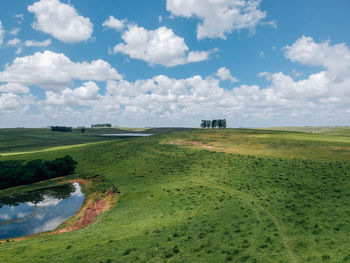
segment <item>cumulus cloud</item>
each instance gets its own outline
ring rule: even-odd
[[[27,86],[20,83],[11,82],[13,83],[9,83],[1,85],[0,86],[0,93],[2,92],[19,93],[27,93],[29,92],[29,88]]]
[[[35,14],[35,22],[31,25],[35,29],[51,35],[57,39],[63,42],[68,43],[74,43],[84,41],[89,39],[93,31],[93,25],[90,21],[90,19],[79,15],[76,9],[72,6],[68,4],[63,3],[58,0],[40,0],[32,5],[28,6],[28,11]]]
[[[155,30],[148,30],[142,27],[135,25],[131,25],[121,36],[125,43],[120,43],[114,47],[114,53],[122,53],[128,55],[134,59],[140,59],[145,61],[152,65],[156,64],[163,65],[168,67],[207,60],[212,51],[190,51],[183,38],[178,36],[170,29],[163,26]]]
[[[52,42],[51,39],[47,39],[43,41],[41,41],[29,40],[25,41],[24,45],[28,47],[45,47],[49,46]]]
[[[7,93],[3,94],[0,94],[0,109],[3,110],[15,110],[16,108],[21,106],[20,102],[19,101],[20,97],[18,95],[11,93]]]
[[[227,34],[244,29],[247,29],[253,32],[258,24],[266,17],[266,12],[259,10],[260,0],[194,0],[189,1],[187,0],[167,0],[166,5],[167,10],[174,16],[180,16],[188,18],[195,17],[202,21],[197,26],[197,39],[212,38],[220,38],[225,39]]]
[[[308,100],[318,104],[323,104],[329,102],[337,102],[338,107],[349,102],[350,90],[349,91],[350,79],[350,50],[344,43],[331,45],[329,41],[318,43],[314,41],[312,37],[302,36],[291,45],[285,46],[285,56],[292,61],[311,66],[320,66],[324,68],[321,72],[312,74],[303,80],[296,81],[291,77],[281,72],[277,73],[270,73],[264,72],[259,75],[266,77],[271,83],[271,87],[275,92],[278,97],[289,99],[302,100]]]
[[[3,124],[8,117],[14,116],[14,114],[26,114],[30,106],[35,104],[35,98],[33,95],[29,95],[21,96],[16,94],[10,93],[0,93],[0,110],[2,114],[0,116],[0,121],[1,119]],[[11,115],[6,115],[9,114]]]
[[[2,25],[2,23],[0,20],[0,46],[3,44],[4,36],[5,33]]]
[[[350,120],[346,112],[350,112],[350,74],[344,75],[347,68],[350,51],[346,45],[340,44],[332,45],[328,42],[318,43],[309,39],[302,49],[300,45],[304,37],[302,37],[293,44],[285,48],[287,58],[309,65],[316,65],[307,50],[321,48],[325,50],[322,59],[316,58],[317,66],[323,66],[324,70],[310,75],[303,79],[296,81],[293,77],[281,72],[274,73],[264,72],[259,75],[270,81],[266,88],[256,85],[235,85],[236,80],[226,67],[219,68],[214,75],[206,76],[195,75],[191,77],[175,79],[164,75],[159,75],[149,79],[142,79],[131,82],[124,79],[107,81],[105,95],[99,94],[92,100],[86,98],[84,102],[74,99],[78,105],[89,105],[89,110],[85,111],[86,120],[93,119],[114,120],[117,114],[119,121],[134,125],[148,123],[159,125],[196,125],[199,119],[223,117],[231,123],[254,126],[265,125],[286,125],[305,124],[309,125],[340,124]],[[233,82],[231,89],[223,88],[220,83],[227,80]],[[73,109],[68,114],[79,116]],[[339,68],[333,65],[343,65]],[[64,94],[58,94],[62,98]],[[49,109],[55,111],[53,107]]]
[[[46,91],[46,102],[51,105],[75,105],[86,106],[91,104],[91,103],[99,98],[98,94],[99,88],[95,82],[89,81],[90,82],[85,82],[82,86],[74,89],[73,90],[68,88],[64,89],[60,94],[58,94],[52,91]]]
[[[350,122],[350,100],[350,74],[345,74],[349,68],[350,49],[344,44],[337,44],[333,45],[328,41],[319,43],[307,38],[307,42],[300,41],[306,37],[302,37],[285,48],[285,54],[288,59],[308,65],[317,65],[324,68],[317,73],[311,74],[300,80],[296,80],[291,76],[281,72],[264,72],[259,75],[267,79],[268,85],[263,87],[256,85],[237,84],[229,69],[225,67],[220,68],[207,76],[196,75],[186,78],[174,78],[164,75],[158,75],[151,78],[129,81],[119,76],[115,78],[108,77],[104,79],[106,87],[103,93],[101,84],[92,79],[84,79],[83,84],[73,88],[66,87],[53,89],[46,89],[46,98],[36,103],[40,114],[30,117],[30,124],[35,123],[42,125],[53,123],[65,125],[87,125],[97,121],[115,122],[135,126],[170,125],[198,125],[200,118],[226,118],[231,126],[302,125],[337,125]],[[7,87],[8,94],[1,94],[0,112],[12,112],[6,116],[10,116],[12,122],[16,106],[22,108],[26,105],[32,105],[33,101],[16,94]],[[72,65],[80,66],[84,63],[74,63],[61,54],[52,53],[64,61],[44,59],[59,67],[51,69],[63,79],[62,71],[68,76],[64,83],[73,78],[82,80]],[[21,77],[27,80],[33,78],[32,72],[28,70],[15,71]],[[14,72],[11,68],[18,63],[13,62],[5,71],[0,73],[0,82],[2,77]],[[57,80],[42,77],[39,84],[53,82],[51,86],[57,85]],[[309,51],[315,49],[322,49],[324,53],[321,60],[318,53],[311,56]],[[11,82],[25,85],[23,81],[15,74]],[[232,81],[231,88],[222,88],[222,81]],[[27,114],[23,114],[20,123],[29,123]],[[0,114],[0,124],[10,121]],[[42,69],[34,68],[35,72]],[[315,60],[310,57],[316,56]],[[94,64],[85,62],[89,65]]]
[[[339,81],[346,79],[350,76],[350,51],[346,44],[342,43],[334,45],[330,45],[330,41],[328,41],[317,43],[311,37],[303,36],[291,45],[284,48],[285,52],[285,56],[294,62],[298,62],[305,65],[314,66],[321,66],[327,69],[328,72]]]
[[[104,21],[105,22],[101,25],[108,28],[116,29],[114,30],[120,31],[125,28],[125,24],[127,21],[126,19],[120,20],[116,19],[114,16],[110,16],[108,20]]]
[[[9,84],[17,83],[26,86],[35,85],[47,90],[56,91],[63,90],[74,79],[86,81],[104,81],[112,79],[120,79],[121,75],[105,61],[100,59],[90,62],[73,62],[63,54],[50,51],[42,52],[38,52],[30,56],[18,57],[13,61],[11,65],[6,65],[5,70],[0,73],[0,85],[2,81]]]
[[[227,80],[233,83],[236,82],[238,82],[238,79],[232,76],[230,70],[225,67],[222,67],[217,70],[216,75],[217,76],[223,81],[227,81]]]

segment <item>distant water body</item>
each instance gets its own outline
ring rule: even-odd
[[[51,230],[53,230],[66,220],[75,214],[80,208],[83,203],[84,196],[78,183],[73,183],[47,188],[37,190],[0,198],[0,239],[6,239],[35,234]]]
[[[153,134],[136,133],[122,133],[118,134],[102,134],[99,136],[108,137],[143,137],[152,136]]]

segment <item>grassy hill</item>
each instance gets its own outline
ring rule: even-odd
[[[101,137],[100,134],[140,133],[145,133],[158,134],[167,133],[180,130],[184,130],[184,128],[157,128],[137,129],[111,128],[86,128],[84,133],[81,133],[81,129],[76,128],[71,132],[53,132],[48,128],[39,128],[35,129],[23,128],[18,128],[16,129],[0,129],[0,154],[18,152],[38,150],[45,149],[51,147],[57,147],[96,142],[115,140],[121,138],[111,137]]]
[[[228,129],[224,130],[184,130],[160,134],[152,137],[116,140],[43,152],[38,152],[9,156],[0,156],[0,160],[17,159],[54,159],[68,154],[78,161],[77,176],[84,178],[98,174],[120,191],[117,204],[110,210],[100,215],[95,223],[84,229],[57,235],[47,235],[18,242],[12,241],[0,244],[0,262],[350,262],[350,221],[350,137],[346,134],[337,135],[324,133],[320,134],[270,130]],[[32,130],[31,144],[26,144],[26,138],[22,138],[20,145],[7,140],[12,132],[0,130],[0,138],[8,144],[1,151],[20,151],[69,144],[59,134],[46,144],[39,131]],[[89,141],[71,139],[70,143],[85,143]]]

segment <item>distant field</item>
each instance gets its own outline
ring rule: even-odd
[[[49,129],[42,128],[40,129],[30,129],[22,128],[20,129],[0,129],[0,156],[2,153],[23,152],[35,150],[39,150],[47,148],[81,144],[111,140],[121,139],[119,138],[103,137],[97,136],[106,133],[111,133],[113,134],[129,132],[138,132],[147,131],[156,134],[169,132],[180,129],[176,128],[157,128],[129,130],[125,128],[87,128],[85,132],[81,134],[81,129],[73,129],[73,132],[69,132],[65,133],[61,132],[53,132]]]
[[[185,133],[171,134],[164,139],[162,143],[167,143],[194,148],[230,153],[249,155],[264,156],[287,158],[292,158],[331,161],[350,161],[350,138],[349,134],[335,135],[325,134],[310,134],[298,132],[292,132],[273,130],[237,129],[226,129],[224,130],[213,130],[189,131]]]
[[[350,136],[350,126],[346,126],[342,127],[342,126],[337,127],[323,126],[317,127],[313,127],[309,126],[311,127],[276,127],[262,128],[265,130],[271,130],[288,131],[292,131],[308,133],[321,134],[335,135],[346,136]]]
[[[11,241],[0,244],[0,262],[201,262],[317,262],[350,262],[350,138],[346,132],[310,134],[303,132],[243,129],[211,130],[182,130],[158,129],[158,135],[153,137],[116,140],[83,146],[21,155],[0,156],[0,160],[17,159],[29,160],[38,158],[53,159],[68,154],[78,161],[77,176],[83,178],[98,174],[106,179],[104,187],[115,186],[120,192],[116,206],[98,217],[97,222],[85,229],[57,235],[49,235],[16,242]],[[31,149],[59,146],[59,141],[55,138],[45,139],[47,132],[31,130],[29,138],[22,137],[20,144],[6,140],[6,137],[1,137],[10,151],[19,151],[30,145]],[[70,134],[70,142],[87,143],[73,137],[81,134]],[[5,135],[9,138],[22,130],[14,130]],[[0,196],[13,193],[14,189],[0,192]],[[65,143],[64,134],[60,135]]]

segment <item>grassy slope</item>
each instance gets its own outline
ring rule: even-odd
[[[152,137],[122,140],[50,152],[4,157],[0,159],[28,159],[43,158],[52,159],[70,153],[79,163],[78,172],[82,177],[100,173],[121,191],[117,205],[99,217],[97,222],[86,229],[54,236],[46,236],[20,242],[11,242],[0,245],[0,262],[227,262],[350,262],[349,241],[350,225],[350,142],[341,136],[323,136],[272,131],[243,130],[209,131],[194,130]],[[165,144],[178,139],[187,141],[196,140],[216,146],[209,151],[196,146],[187,147]],[[341,147],[343,151],[334,151],[334,147]]]
[[[276,127],[264,128],[264,130],[269,129],[267,130],[286,131],[292,131],[305,133],[320,134],[336,135],[341,136],[350,136],[350,127],[348,126],[343,126],[345,127],[340,126],[336,127],[325,126],[315,127],[310,127],[307,126],[303,127]]]

